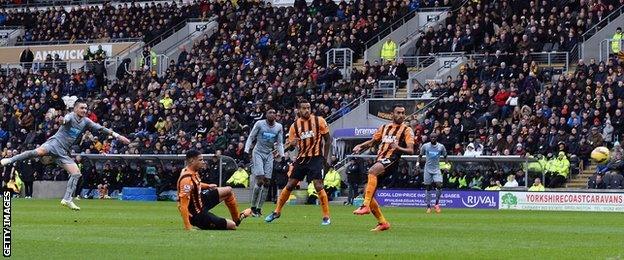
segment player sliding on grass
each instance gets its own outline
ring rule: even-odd
[[[431,213],[431,197],[430,192],[432,183],[435,183],[436,187],[436,199],[434,207],[436,213],[440,213],[441,209],[439,205],[439,201],[441,194],[443,179],[440,168],[440,157],[442,156],[446,161],[447,157],[447,153],[444,145],[437,143],[437,134],[433,132],[430,136],[430,142],[422,144],[416,165],[417,170],[419,167],[421,158],[424,154],[426,156],[426,160],[423,173],[425,188],[426,186],[426,193],[425,198],[427,205],[426,213]]]
[[[256,178],[256,185],[253,187],[251,199],[251,209],[254,217],[258,217],[262,215],[261,210],[267,195],[273,170],[274,155],[273,152],[277,145],[277,156],[284,157],[283,134],[283,126],[279,123],[275,122],[276,112],[274,109],[269,109],[266,114],[266,120],[261,120],[255,123],[245,145],[245,153],[249,153],[253,142],[256,141],[252,154],[252,173]]]
[[[398,105],[394,105],[392,117],[393,122],[382,126],[375,132],[372,139],[354,147],[353,152],[357,154],[373,146],[380,144],[375,164],[369,169],[368,178],[363,205],[353,212],[355,215],[361,215],[373,213],[379,224],[370,231],[382,231],[390,229],[390,225],[383,215],[379,206],[374,196],[378,181],[382,181],[387,176],[395,172],[400,158],[402,154],[413,154],[414,139],[413,130],[409,127],[403,124],[405,117],[405,107]]]
[[[127,138],[116,133],[112,130],[104,127],[94,122],[86,117],[87,109],[87,104],[83,101],[76,101],[73,112],[65,115],[62,124],[56,134],[48,139],[45,143],[33,150],[26,151],[11,158],[1,159],[0,164],[3,166],[35,157],[50,155],[54,157],[57,164],[66,170],[69,174],[69,178],[65,194],[60,204],[74,210],[81,210],[73,201],[72,197],[81,174],[80,170],[75,162],[70,156],[70,148],[79,136],[86,130],[91,130],[95,132],[101,131],[113,136],[115,138],[125,144],[131,143]]]
[[[275,211],[265,218],[265,222],[271,222],[280,217],[282,208],[288,199],[292,191],[299,181],[303,180],[307,176],[308,185],[313,185],[318,194],[322,210],[323,217],[321,225],[330,225],[330,219],[328,197],[325,191],[323,182],[325,167],[330,163],[325,161],[330,159],[329,155],[330,139],[329,129],[327,123],[322,117],[311,115],[309,102],[304,100],[299,103],[298,117],[289,130],[288,142],[286,146],[288,149],[296,143],[298,150],[298,154],[297,159],[294,164],[293,172],[289,179],[287,184],[280,194]]]
[[[201,183],[200,177],[198,172],[205,167],[205,162],[200,152],[193,150],[186,152],[186,162],[187,166],[183,169],[178,180],[177,189],[179,201],[178,206],[186,230],[191,230],[193,225],[199,229],[222,230],[235,230],[240,224],[243,219],[251,215],[251,209],[246,209],[239,214],[236,198],[231,187],[219,187],[215,184],[211,184]],[[221,202],[224,201],[231,215],[232,220],[221,218],[208,211]]]

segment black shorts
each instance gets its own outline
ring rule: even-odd
[[[325,169],[325,159],[321,156],[315,156],[313,157],[308,157],[300,158],[295,161],[294,166],[293,172],[290,178],[296,179],[300,181],[304,180],[305,177],[307,177],[307,182],[309,183],[313,180],[319,179],[322,180],[324,179]]]
[[[227,230],[227,223],[226,219],[219,217],[208,211],[220,203],[219,200],[218,190],[214,189],[208,190],[202,191],[202,197],[203,209],[201,213],[194,215],[190,218],[190,224],[201,229],[216,230]]]
[[[388,176],[392,175],[397,171],[399,163],[400,157],[396,156],[391,156],[390,158],[377,160],[377,162],[382,164],[384,168],[384,172],[378,176],[378,182],[382,182]]]
[[[381,159],[376,162],[378,162],[382,164],[384,168],[384,174],[392,174],[397,170],[400,158],[401,157],[396,156],[392,156],[389,158],[385,159]]]

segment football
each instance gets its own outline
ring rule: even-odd
[[[609,153],[609,149],[607,147],[601,146],[602,147],[597,147],[591,152],[591,156],[590,156],[593,161],[600,164],[600,163],[604,163],[608,161],[610,152]]]

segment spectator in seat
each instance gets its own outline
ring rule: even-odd
[[[562,186],[565,182],[568,176],[569,172],[570,164],[564,152],[559,152],[556,158],[551,159],[549,171],[554,172],[549,185],[550,188],[558,188]]]
[[[528,191],[533,192],[545,191],[545,187],[542,185],[541,180],[540,178],[535,178],[533,185],[528,189]]]
[[[590,135],[588,138],[589,142],[590,145],[595,148],[596,147],[603,146],[604,142],[603,136],[599,131],[598,127],[592,127]]]
[[[501,190],[501,185],[499,181],[495,179],[492,178],[490,181],[490,185],[484,189],[487,191],[496,191]]]
[[[518,183],[515,178],[515,175],[509,175],[507,178],[507,180],[503,187],[508,188],[514,188],[518,187]]]
[[[466,151],[464,152],[464,156],[469,156],[473,157],[476,156],[480,156],[482,151],[477,151],[475,148],[475,144],[473,143],[469,143],[467,147],[466,146]]]
[[[469,185],[470,189],[477,190],[481,190],[483,185],[483,176],[482,176],[480,171],[476,171],[476,172],[471,181]]]
[[[624,176],[623,176],[619,173],[615,171],[611,171],[607,173],[606,173],[604,177],[604,183],[606,184],[606,188],[609,189],[621,189],[623,188]]]
[[[591,189],[606,189],[607,187],[607,186],[603,179],[603,176],[599,174],[594,174],[593,176],[589,178],[588,184],[588,188]]]

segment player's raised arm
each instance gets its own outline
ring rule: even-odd
[[[97,132],[101,131],[113,136],[116,139],[127,145],[128,144],[130,143],[129,139],[117,133],[111,129],[105,127],[99,124],[94,122],[88,118],[83,119],[87,120],[87,124],[90,129],[92,129]]]
[[[254,125],[249,135],[245,144],[244,151],[245,153],[249,154],[251,150],[251,147],[253,144],[259,131],[259,122],[261,121],[257,121]]]
[[[358,154],[367,149],[373,146],[378,144],[382,139],[383,126],[382,126],[378,128],[378,129],[373,135],[371,139],[364,142],[358,145],[357,145],[353,148],[353,152],[354,154]]]

